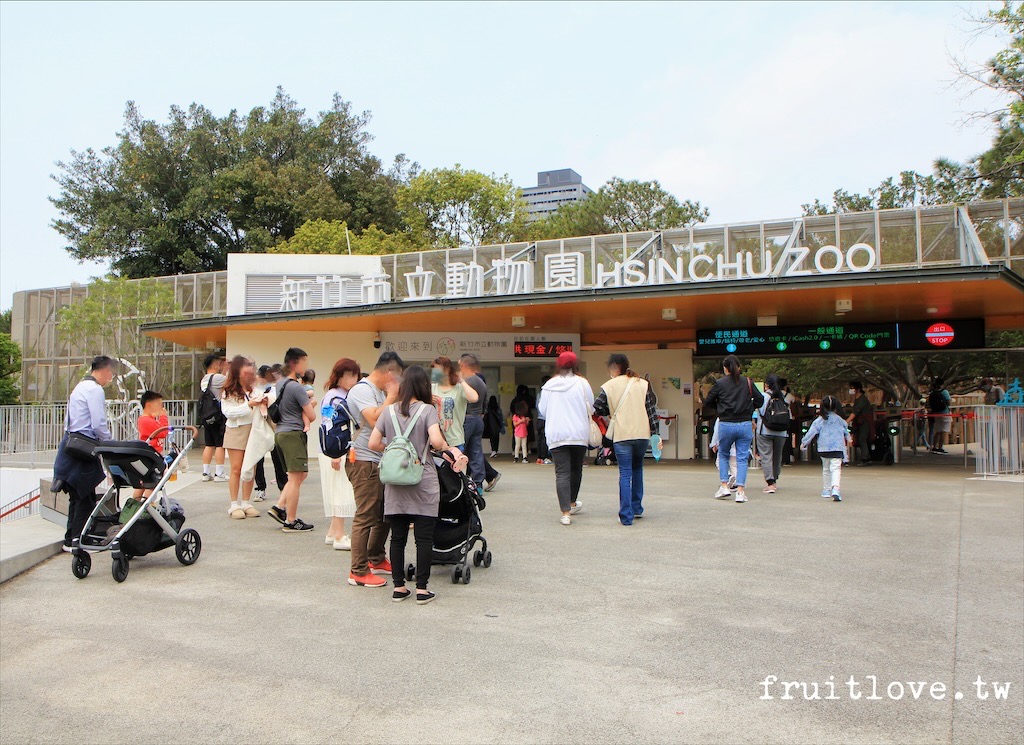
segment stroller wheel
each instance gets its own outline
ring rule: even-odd
[[[462,582],[467,585],[471,582],[471,567],[467,565],[464,568],[462,574]]]
[[[452,567],[450,574],[451,574],[451,580],[453,584],[458,584],[462,577],[462,566],[457,564]]]
[[[199,557],[201,550],[201,539],[198,532],[190,528],[180,533],[175,543],[175,554],[180,563],[186,566],[193,564]]]
[[[473,559],[473,567],[478,567],[482,565],[483,559],[483,555],[482,551],[478,550],[474,552]]]
[[[128,559],[122,556],[123,557],[114,558],[112,564],[112,575],[114,580],[119,583],[124,582],[128,575],[129,571],[129,563]]]
[[[483,561],[483,566],[488,569],[492,563],[492,554],[489,550],[484,554]]]
[[[416,569],[414,565],[410,563],[406,568],[406,581],[412,581],[415,577],[415,573]]]
[[[90,573],[92,561],[89,553],[83,551],[73,556],[72,567],[72,571],[75,577],[79,579],[83,579]]]

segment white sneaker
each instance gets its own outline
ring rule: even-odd
[[[551,465],[554,463],[553,462],[549,457],[548,459],[544,459],[543,464],[544,465]]]
[[[737,486],[736,485],[736,481],[734,477],[730,477],[727,483],[727,488],[731,491],[736,490]]]
[[[715,499],[726,499],[733,495],[727,486],[720,486],[714,496]]]
[[[826,499],[830,499],[832,495],[830,490],[823,490],[820,495],[821,497]]]
[[[498,457],[499,453],[496,451],[492,451],[490,455],[490,458],[493,459]]]
[[[202,476],[201,481],[204,482],[209,482],[213,480],[213,476],[212,475],[208,473],[204,473]]]
[[[325,544],[328,545],[332,545],[336,542],[334,537],[330,535],[326,535],[325,538]]]
[[[582,500],[578,500],[571,505],[570,514],[574,515],[578,514],[582,512],[583,506]]]
[[[738,492],[734,500],[738,503],[744,503],[748,501],[745,492]]]
[[[263,502],[266,498],[266,494],[265,490],[260,490],[258,489],[253,491],[253,502]]]
[[[561,524],[566,526],[571,525],[571,519],[569,515],[562,515],[560,519]]]
[[[333,548],[336,550],[347,551],[351,551],[351,544],[349,535],[344,535],[340,541],[333,541]]]
[[[217,474],[219,475],[214,476],[212,480],[215,482],[226,482],[229,480],[226,476]]]

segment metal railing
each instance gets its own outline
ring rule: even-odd
[[[38,514],[40,510],[40,487],[36,488],[7,504],[0,507],[0,523],[5,523]]]
[[[67,404],[0,406],[0,466],[33,467],[52,464],[59,444],[64,434],[64,423],[67,411]],[[137,402],[107,401],[107,417],[113,440],[137,439],[137,419],[142,410]],[[171,425],[195,424],[195,401],[164,401]]]
[[[974,408],[973,425],[974,433],[976,474],[983,476],[1024,475],[1024,408],[1004,406],[979,406]]]

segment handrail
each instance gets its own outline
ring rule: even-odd
[[[27,493],[0,508],[0,521],[19,510],[29,507],[32,503],[40,499],[41,491],[39,487],[37,487]],[[13,507],[9,506],[24,499],[25,501]]]

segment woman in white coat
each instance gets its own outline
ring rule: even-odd
[[[594,394],[589,382],[579,375],[579,364],[577,356],[571,352],[565,352],[558,357],[556,364],[557,373],[544,385],[538,406],[540,417],[545,420],[545,435],[555,467],[556,489],[561,513],[560,523],[567,526],[571,524],[571,516],[582,511],[582,502],[578,497],[582,481],[582,472],[590,438],[590,427],[594,410]]]

